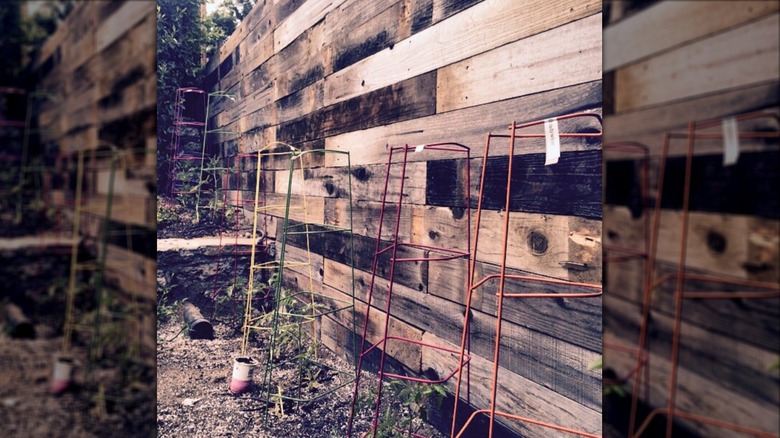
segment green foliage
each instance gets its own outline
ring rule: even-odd
[[[22,18],[22,8],[31,6],[20,1],[4,2],[0,10],[0,65],[0,75],[3,79],[3,85],[25,86],[24,81],[31,79],[32,75],[27,75],[25,61],[33,56],[38,47],[55,31],[61,21],[73,10],[75,2],[71,0],[47,0],[37,4],[38,8],[29,17]]]
[[[603,395],[606,396],[613,394],[615,394],[620,397],[625,397],[626,393],[622,385],[617,383],[610,384],[604,384],[603,391]],[[588,369],[591,370],[603,369],[603,357],[600,357],[590,365]]]
[[[418,432],[419,426],[415,426],[415,419],[428,422],[428,406],[431,402],[440,407],[443,400],[446,396],[446,392],[442,384],[422,384],[400,380],[392,380],[389,385],[392,392],[390,403],[385,403],[385,411],[377,430],[377,435],[384,437],[398,437],[409,436],[413,433]],[[397,407],[400,407],[400,415]]]
[[[158,322],[167,322],[178,313],[178,308],[181,303],[177,301],[169,303],[171,293],[174,274],[170,273],[161,278],[158,275],[157,286],[157,318]]]

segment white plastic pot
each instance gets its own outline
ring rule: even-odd
[[[247,357],[234,358],[232,376],[229,389],[231,393],[238,395],[248,391],[252,385],[252,381],[253,371],[256,365],[251,358]]]
[[[72,378],[75,362],[73,358],[69,356],[56,356],[54,364],[53,377],[51,383],[51,390],[53,394],[61,394],[71,387],[72,383]]]

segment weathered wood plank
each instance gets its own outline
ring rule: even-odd
[[[420,373],[422,348],[418,345],[403,342],[395,340],[389,340],[387,344],[387,354],[403,364],[413,372]],[[382,310],[372,307],[366,335],[366,349],[372,344],[380,341],[384,333],[384,327],[387,316]],[[421,340],[424,332],[391,315],[387,336],[398,336],[417,341]],[[362,335],[365,321],[366,303],[355,301],[355,326],[358,336]],[[351,301],[351,297],[329,286],[324,286],[323,292],[338,301],[333,302],[331,306],[344,306],[344,302]],[[333,320],[346,327],[352,327],[352,314],[349,310],[330,314]]]
[[[96,31],[96,52],[100,52],[110,45],[140,21],[155,13],[155,4],[151,2],[126,2],[115,12],[100,24]]]
[[[604,70],[609,71],[651,56],[678,46],[725,30],[771,13],[778,10],[778,3],[760,1],[744,1],[740,2],[714,2],[709,4],[697,2],[659,2],[643,11],[604,29]]]
[[[433,114],[435,110],[435,89],[436,73],[433,72],[409,79],[352,99],[327,106],[296,120],[281,124],[277,132],[278,140],[293,144],[331,136],[342,133],[420,117]]]
[[[593,409],[578,403],[553,391],[533,380],[528,379],[503,367],[499,367],[496,410],[537,420],[544,421],[596,434],[601,433],[601,416],[600,409]],[[491,361],[473,355],[470,364],[470,393],[472,405],[485,409],[490,405],[491,383],[493,366]],[[457,364],[457,359],[452,354],[428,348],[423,350],[423,369],[432,371],[441,376],[449,373]],[[561,432],[503,419],[502,423],[526,436],[559,437]],[[447,348],[458,349],[458,346],[438,337],[432,333],[426,333],[422,336],[424,341]],[[449,391],[454,392],[456,382],[454,378],[445,383]],[[464,377],[463,392],[466,385]]]
[[[738,393],[722,388],[716,383],[706,380],[691,370],[680,367],[678,375],[678,389],[676,399],[676,408],[682,411],[711,416],[718,419],[765,430],[777,435],[779,420],[777,410],[765,403],[758,402],[750,397],[743,397]],[[660,357],[653,357],[651,361],[650,398],[654,406],[666,406],[670,365],[667,359]],[[637,364],[635,358],[619,353],[612,353],[604,358],[604,366],[617,370],[619,375],[624,375]],[[685,421],[685,426],[693,428],[702,436],[720,437],[724,438],[732,436],[735,432]],[[631,343],[617,337],[612,333],[605,333],[605,341],[631,348]]]
[[[330,63],[329,56],[329,41],[324,38],[324,22],[319,22],[314,26],[305,30],[296,40],[288,45],[276,55],[270,67],[272,74],[276,79],[274,101],[279,99],[315,83],[325,77],[327,67]]]
[[[325,91],[325,104],[329,105],[349,99],[425,73],[491,49],[596,13],[600,10],[600,2],[582,2],[568,1],[561,3],[538,2],[533,4],[519,3],[506,0],[487,0],[422,31],[396,44],[392,49],[386,49],[330,76]]]
[[[688,243],[686,266],[711,272],[738,278],[771,281],[776,280],[778,274],[777,249],[780,238],[780,221],[758,218],[751,216],[714,213],[691,212],[689,220]],[[643,248],[642,219],[631,219],[630,213],[625,207],[609,206],[605,211],[608,215],[603,222],[608,243],[633,248]],[[657,259],[665,262],[678,263],[681,240],[681,212],[672,210],[663,210],[660,219]]]
[[[602,198],[601,175],[602,158],[600,150],[562,153],[558,163],[550,166],[544,166],[545,154],[528,154],[513,158],[512,169],[510,211],[559,215],[569,215],[587,218],[600,218]],[[458,165],[450,160],[428,161],[427,171],[426,204],[435,206],[464,207],[461,184],[465,183],[462,178],[453,177],[453,169]],[[483,209],[499,210],[505,208],[509,157],[490,157],[486,166],[482,205]],[[471,165],[471,206],[476,209],[482,170],[482,159],[473,159]]]
[[[684,305],[683,321],[709,331],[716,335],[731,339],[769,351],[776,351],[780,346],[780,329],[777,325],[777,321],[780,316],[779,299],[750,300],[746,299],[695,300],[686,298]],[[643,303],[644,267],[641,260],[633,260],[609,265],[605,275],[605,294],[617,297],[638,306]],[[652,302],[654,312],[671,317],[675,312],[674,294],[677,284],[672,280],[662,284],[653,291]],[[683,289],[687,292],[704,292],[745,290],[749,289],[704,282],[686,281]],[[660,262],[656,265],[655,278],[675,272],[673,264]],[[688,273],[702,273],[702,270],[689,270]],[[639,319],[639,309],[634,317]],[[624,330],[634,330],[628,326]],[[638,322],[633,324],[638,328]]]
[[[321,20],[330,12],[344,2],[344,0],[311,0],[306,3],[306,7],[301,7],[297,9],[279,24],[274,30],[274,49],[275,53],[280,52],[295,40],[298,36]]]
[[[431,23],[434,24],[446,19],[483,1],[484,0],[433,0],[432,2]]]
[[[780,397],[780,386],[778,386],[776,374],[768,369],[777,358],[776,350],[764,350],[751,345],[691,324],[683,322],[681,328],[679,359],[680,368],[688,370],[709,381],[709,385],[718,386],[769,406],[776,405]],[[641,312],[640,307],[615,296],[605,295],[604,327],[606,332],[616,333],[623,328],[636,330]],[[657,360],[669,360],[671,354],[673,318],[660,312],[653,312],[651,329],[648,343],[651,356],[651,364]],[[688,381],[679,380],[679,387],[685,387],[690,391],[701,389],[691,385]],[[655,375],[657,380],[668,381],[666,376],[659,378]]]
[[[678,131],[686,129],[688,121],[710,120],[729,115],[742,113],[777,105],[777,96],[780,91],[780,85],[774,80],[748,86],[725,90],[703,96],[698,96],[660,106],[649,107],[607,116],[604,120],[604,143],[630,140],[643,143],[651,147],[651,152],[655,155],[660,155],[664,133],[668,131]],[[722,142],[711,142],[703,141],[696,146],[696,153],[722,153],[723,147]],[[670,144],[670,156],[685,154],[686,143],[682,141],[675,141]],[[772,127],[770,119],[762,120],[762,125],[755,127],[763,130],[778,129],[776,125]],[[744,152],[750,144],[755,148],[756,143],[743,141],[741,146]],[[615,159],[621,158],[620,154],[611,151],[609,155]],[[771,109],[770,113],[777,113],[777,109]],[[766,149],[766,144],[762,142],[763,146],[761,149]],[[634,153],[630,158],[637,158]]]
[[[353,201],[351,208],[352,229],[355,234],[375,238],[379,232],[379,222],[381,203],[362,201]],[[349,226],[350,220],[350,206],[347,199],[339,199],[325,198],[325,223],[337,226]],[[387,240],[393,239],[394,235],[397,208],[389,205],[385,210],[382,226],[382,239]],[[398,237],[400,241],[411,241],[412,213],[412,208],[402,208],[402,215],[400,219]]]
[[[772,188],[778,185],[777,174],[780,163],[780,152],[776,151],[743,152],[735,165],[724,167],[722,155],[698,155],[693,157],[691,176],[692,180],[690,204],[690,211],[715,212],[773,218],[777,218],[780,214],[779,203],[772,193]],[[640,215],[645,208],[655,206],[658,191],[653,188],[657,183],[659,160],[653,159],[649,164],[649,171],[652,182],[646,206],[640,203],[640,185],[641,163],[636,160],[611,160],[606,162],[605,202],[614,205],[624,205],[630,207],[634,215]],[[683,186],[685,169],[685,157],[673,157],[667,160],[662,201],[662,209],[680,209],[682,205]]]
[[[324,198],[309,196],[304,197],[293,194],[290,198],[289,218],[293,221],[322,224],[324,221]],[[274,193],[265,193],[265,203],[262,207],[261,213],[280,218],[285,218],[286,196]]]
[[[305,180],[301,180],[299,171],[295,172],[291,193],[325,197],[338,197],[345,198],[349,196],[350,181],[353,201],[368,201],[381,202],[384,189],[384,183],[387,176],[387,165],[369,165],[351,167],[351,174],[347,174],[347,167],[325,167],[308,169],[304,172]],[[414,204],[421,205],[425,203],[424,175],[426,170],[425,163],[409,163],[406,168],[404,184],[404,205]],[[400,193],[401,173],[401,166],[395,163],[391,167],[386,200],[388,205],[397,204]],[[289,171],[278,171],[275,189],[276,193],[287,193],[289,176]]]
[[[600,406],[600,375],[596,375],[580,362],[595,360],[595,353],[554,337],[549,334],[528,329],[506,320],[503,324],[502,356],[501,363],[508,368],[537,382],[547,385],[556,391],[593,408]],[[465,306],[429,294],[396,284],[393,291],[393,304],[391,314],[401,316],[409,323],[427,332],[431,332],[453,343],[460,344]],[[472,313],[471,344],[472,352],[481,356],[492,358],[495,317],[473,309]],[[348,272],[348,267],[325,258],[325,284],[337,284]],[[355,269],[356,298],[366,301],[370,281],[370,273],[362,269]],[[376,279],[373,305],[385,309],[388,284],[386,280]],[[557,352],[553,354],[541,354],[544,349]]]
[[[507,267],[550,277],[600,285],[601,277],[601,234],[600,221],[579,221],[574,217],[542,214],[512,213],[510,219],[507,246]],[[467,220],[460,210],[453,211],[447,208],[430,207],[426,207],[413,226],[415,240],[420,239],[417,243],[462,249],[466,246]],[[480,227],[477,260],[500,266],[502,261],[503,226],[504,216],[502,212],[492,211],[483,211]],[[564,265],[565,261],[588,265],[584,270],[569,270]],[[472,212],[471,228],[476,227],[476,213]],[[472,251],[475,237],[472,233]]]
[[[601,26],[602,14],[599,13],[500,47],[439,69],[437,77],[437,113],[483,104],[583,83],[601,79]]]
[[[505,299],[503,307],[503,314],[505,319],[528,329],[547,334],[563,341],[597,352],[601,351],[602,338],[601,321],[601,298],[575,299],[551,299]],[[464,286],[468,268],[464,267],[465,263],[446,262],[429,265],[429,293],[464,305],[467,297]],[[474,290],[472,298],[472,308],[492,316],[496,315],[496,294],[498,290],[498,280],[494,279],[488,281],[481,287]],[[513,293],[534,292],[562,293],[567,292],[583,292],[584,290],[565,286],[547,285],[507,279],[504,291]],[[486,276],[500,273],[500,267],[477,261],[476,278],[481,279]],[[531,275],[526,272],[507,268],[508,275]]]
[[[326,149],[349,150],[352,166],[387,162],[388,147],[406,144],[414,145],[442,141],[455,141],[470,147],[472,158],[483,155],[486,133],[505,133],[512,120],[531,121],[596,108],[600,109],[602,94],[601,81],[588,83],[479,106],[414,119],[341,134],[326,139]],[[587,142],[562,142],[562,152],[573,150],[584,150],[592,148]],[[516,154],[524,154],[538,151],[535,144],[532,148],[527,147],[525,142],[517,142]],[[332,156],[327,161],[327,165],[345,165],[344,160],[338,156]],[[409,154],[410,161],[429,160],[430,156],[426,154]],[[491,145],[491,154],[506,154],[506,149],[497,149]]]
[[[773,14],[755,22],[688,45],[616,71],[616,82],[615,111],[620,112],[645,107],[775,79],[780,75],[780,63],[776,55],[780,39],[780,15]]]
[[[398,0],[381,0],[369,2],[351,0],[346,1],[326,16],[325,21],[325,39],[329,42],[332,51],[331,64],[327,75],[345,68],[392,45],[398,41],[398,21],[404,3]]]

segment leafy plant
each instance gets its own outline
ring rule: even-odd
[[[603,395],[607,396],[611,394],[615,394],[620,397],[625,397],[626,393],[622,385],[618,383],[611,383],[607,384],[604,384],[603,391]],[[589,370],[603,369],[603,357],[598,357],[600,358],[595,361],[589,366]]]
[[[422,384],[400,380],[392,380],[389,385],[392,392],[391,401],[385,404],[385,411],[377,430],[377,436],[397,437],[408,436],[419,431],[420,425],[415,426],[416,420],[428,421],[428,407],[431,402],[440,407],[443,400],[447,395],[443,385],[439,384]],[[395,406],[400,406],[400,416]]]
[[[172,289],[171,283],[174,277],[174,273],[166,273],[162,280],[158,275],[157,286],[157,320],[160,322],[167,322],[174,316],[177,314],[179,305],[182,303],[178,300],[169,304],[168,302]]]

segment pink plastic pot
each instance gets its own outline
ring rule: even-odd
[[[251,388],[253,371],[256,365],[251,358],[245,357],[234,358],[232,376],[229,389],[231,393],[238,395],[246,392]]]
[[[56,356],[54,364],[53,377],[51,383],[51,392],[56,395],[63,393],[72,386],[72,376],[75,363],[74,358],[67,356]]]

